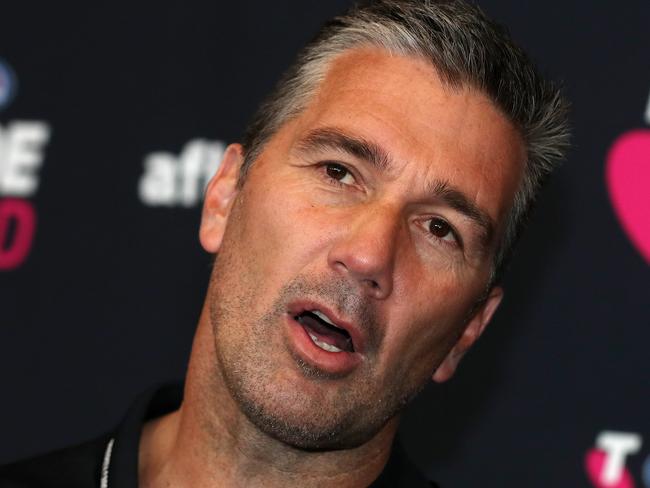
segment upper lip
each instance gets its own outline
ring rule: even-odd
[[[304,312],[317,310],[325,314],[336,327],[344,330],[350,335],[354,348],[354,352],[363,353],[366,340],[366,334],[352,321],[342,315],[331,307],[321,302],[314,300],[299,300],[291,303],[288,311],[293,318]]]

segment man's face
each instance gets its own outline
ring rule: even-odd
[[[229,149],[220,172],[208,188],[200,239],[207,250],[218,253],[208,298],[216,350],[216,371],[249,419],[262,430],[287,443],[304,448],[335,448],[357,446],[371,439],[431,377],[442,382],[452,374],[461,355],[480,334],[501,298],[497,289],[482,303],[496,246],[521,176],[524,148],[516,130],[483,94],[470,89],[444,87],[433,68],[421,61],[368,49],[349,52],[335,60],[315,97],[301,115],[284,125],[265,147],[239,191],[234,184],[240,158],[236,145]]]

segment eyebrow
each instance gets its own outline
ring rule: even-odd
[[[356,136],[352,136],[338,129],[328,127],[316,129],[310,132],[298,142],[297,149],[301,151],[306,151],[330,149],[342,151],[360,159],[367,161],[378,169],[384,171],[389,171],[393,165],[390,158],[385,150],[378,145],[361,137]]]
[[[392,160],[386,151],[379,145],[358,136],[353,136],[337,128],[327,127],[312,130],[297,143],[296,150],[305,152],[330,149],[344,152],[369,163],[380,171],[389,172],[395,167]],[[494,234],[495,224],[489,215],[475,204],[459,189],[444,180],[435,180],[427,185],[427,193],[434,197],[443,201],[446,205],[462,214],[479,227],[479,244],[482,254],[487,251]]]

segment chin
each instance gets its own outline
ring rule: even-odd
[[[307,408],[289,409],[272,405],[262,405],[258,402],[246,401],[240,401],[240,408],[249,420],[261,431],[272,438],[296,449],[312,451],[349,449],[357,447],[367,442],[379,432],[386,422],[381,422],[377,425],[366,425],[360,428],[359,423],[343,416],[337,414],[322,408]]]
[[[296,390],[294,384],[283,384],[270,382],[263,386],[259,383],[253,388],[240,388],[231,392],[241,411],[256,428],[268,436],[284,444],[301,450],[312,451],[353,449],[367,443],[384,429],[387,425],[422,388],[412,389],[408,393],[394,391],[388,395],[384,393],[381,403],[374,400],[381,395],[360,389],[351,389],[345,394],[327,398],[325,396]]]

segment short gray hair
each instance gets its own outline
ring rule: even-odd
[[[451,87],[471,86],[484,92],[518,129],[526,146],[527,155],[523,177],[494,260],[490,286],[499,281],[517,240],[527,220],[541,186],[563,157],[568,145],[569,133],[567,117],[568,105],[557,86],[542,77],[528,57],[513,41],[505,28],[487,18],[477,6],[458,0],[375,0],[353,7],[346,13],[328,22],[312,42],[302,49],[295,61],[257,111],[247,129],[243,141],[245,158],[240,177],[241,182],[269,139],[286,123],[304,110],[322,82],[333,59],[348,50],[369,46],[381,48],[394,55],[416,57],[430,62],[436,69],[443,81]]]

